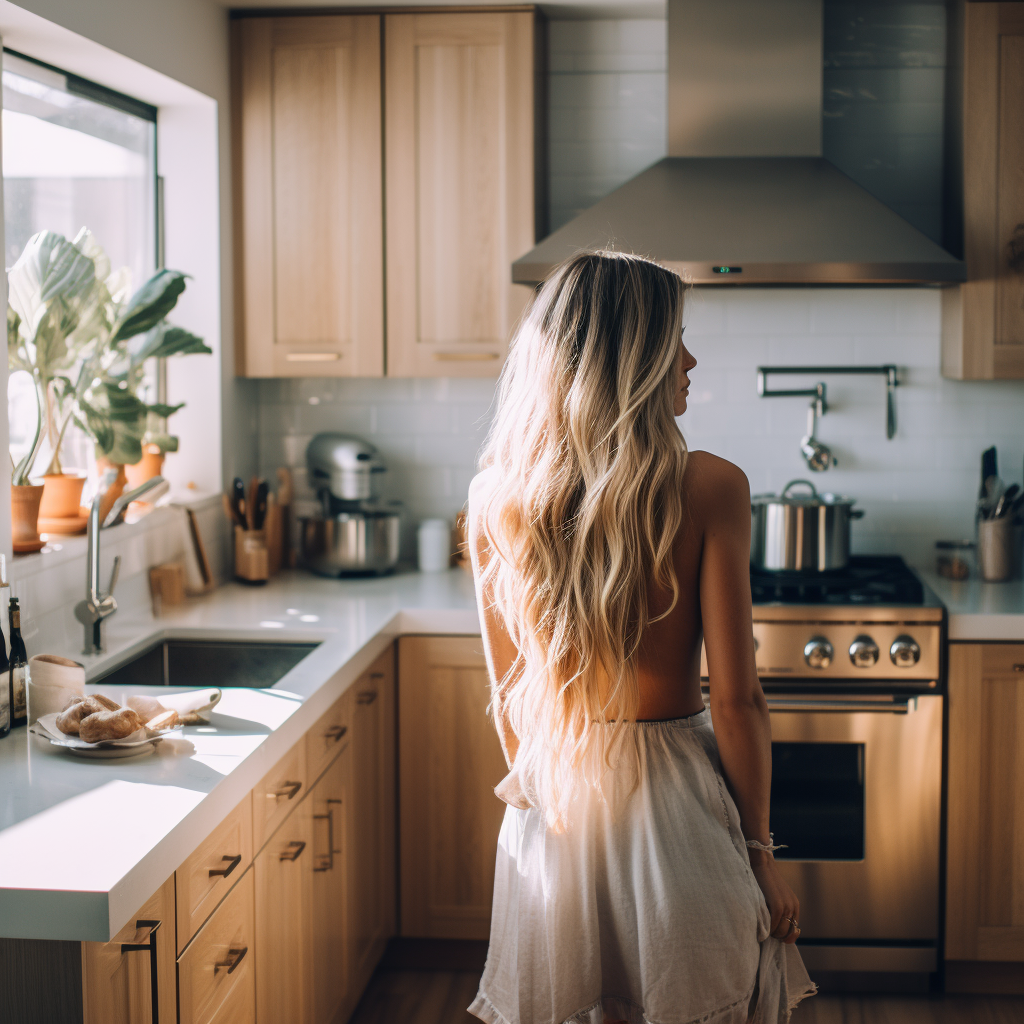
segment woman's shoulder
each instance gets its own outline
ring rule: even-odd
[[[693,451],[688,454],[685,481],[687,492],[696,505],[705,512],[717,512],[740,505],[749,506],[750,494],[749,482],[743,470],[732,462],[705,451]]]

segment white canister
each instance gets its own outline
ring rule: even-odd
[[[420,523],[417,532],[418,554],[418,568],[424,572],[438,572],[449,568],[451,557],[451,531],[449,523],[443,519],[427,519]]]
[[[27,684],[28,716],[30,726],[43,715],[61,711],[72,696],[83,696],[85,689],[85,669],[81,664],[57,655],[41,654],[28,659],[29,676]]]

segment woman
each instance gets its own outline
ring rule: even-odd
[[[682,344],[683,281],[646,259],[612,253],[580,253],[555,271],[541,289],[516,336],[500,382],[497,414],[470,495],[470,543],[492,690],[492,709],[510,771],[496,791],[509,805],[500,834],[488,961],[471,1012],[491,1024],[733,1024],[787,1021],[794,1004],[814,991],[793,944],[799,935],[799,902],[776,868],[768,826],[771,760],[768,712],[755,670],[749,578],[750,504],[746,477],[736,466],[704,452],[688,453],[674,418],[684,413],[693,358]],[[702,638],[709,666],[711,705],[706,711],[699,684]]]

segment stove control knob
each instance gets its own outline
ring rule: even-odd
[[[828,668],[832,661],[834,650],[830,642],[825,637],[817,636],[810,639],[804,648],[804,655],[806,663],[812,668],[820,670]]]
[[[870,636],[862,634],[856,637],[850,645],[849,652],[850,660],[855,667],[865,669],[873,667],[879,659],[879,647]]]
[[[897,637],[890,647],[890,656],[893,664],[898,668],[909,669],[916,665],[920,658],[921,651],[919,645],[911,636],[905,634]]]

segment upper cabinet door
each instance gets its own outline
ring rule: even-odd
[[[370,15],[246,18],[233,22],[235,119],[236,269],[241,284],[237,315],[239,374],[251,377],[331,376],[383,376],[383,239],[381,131],[380,17]]]
[[[385,19],[385,108],[388,376],[496,376],[505,354],[509,335],[529,296],[529,288],[511,284],[511,262],[534,244],[534,15],[530,12],[390,14]]]
[[[951,5],[951,105],[963,141],[951,160],[953,187],[958,188],[962,174],[964,251],[969,281],[959,287],[943,289],[942,370],[946,378],[983,380],[1024,378],[1024,125],[1024,3],[960,3]]]

